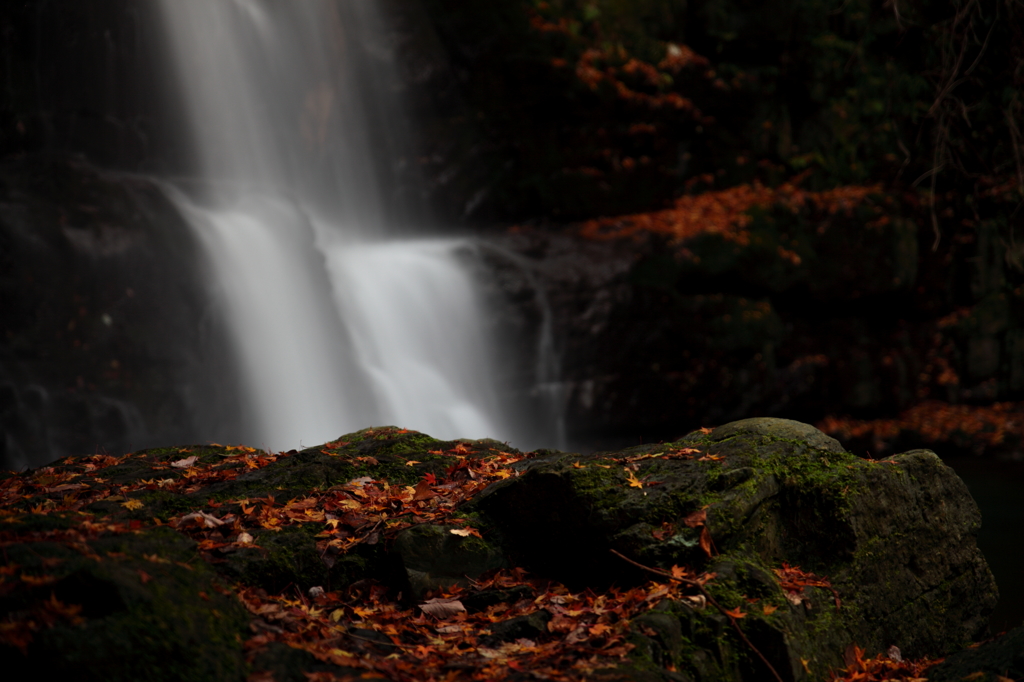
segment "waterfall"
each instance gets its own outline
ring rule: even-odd
[[[210,266],[210,282],[219,295],[235,347],[247,425],[239,440],[276,449],[315,444],[363,426],[395,424],[441,437],[508,438],[495,393],[483,317],[474,282],[459,260],[467,245],[458,239],[394,239],[392,225],[405,217],[396,211],[392,180],[404,142],[404,125],[395,91],[386,30],[372,3],[353,0],[160,0],[178,84],[191,122],[189,143],[195,150],[203,191],[171,192],[205,247]]]

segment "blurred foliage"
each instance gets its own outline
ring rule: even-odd
[[[801,0],[797,2],[725,0],[544,0],[481,3],[426,0],[440,35],[450,47],[494,157],[512,161],[492,164],[494,201],[512,218],[544,216],[576,219],[657,209],[684,193],[706,190],[709,174],[718,188],[759,181],[773,187],[806,169],[814,170],[804,185],[811,190],[880,183],[926,216],[936,238],[990,222],[1005,245],[1006,265],[1024,270],[1024,237],[1010,229],[1024,218],[1018,208],[1024,192],[1021,88],[1024,84],[1024,3],[1014,0],[982,3],[977,0]]]

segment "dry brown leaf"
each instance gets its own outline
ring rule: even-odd
[[[713,545],[711,535],[706,527],[702,527],[699,542],[700,547],[709,557],[713,556]]]
[[[687,527],[694,528],[700,527],[706,525],[707,513],[706,509],[701,509],[690,514],[683,518],[683,522]]]
[[[177,468],[186,469],[194,466],[198,459],[198,456],[192,454],[192,456],[172,462],[170,465],[173,468]]]
[[[416,486],[413,498],[413,501],[422,501],[439,496],[434,492],[432,491],[429,483],[425,480],[421,480]]]
[[[441,620],[466,611],[465,607],[459,599],[455,598],[433,598],[418,606],[425,613]]]

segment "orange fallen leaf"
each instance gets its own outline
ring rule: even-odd
[[[706,526],[702,527],[699,542],[700,547],[707,555],[709,557],[713,556],[713,544],[711,536]]]
[[[635,474],[629,469],[627,468],[625,469],[628,482],[630,487],[643,488],[643,484],[640,480],[636,478]]]
[[[53,576],[35,576],[24,574],[20,576],[22,582],[34,587],[45,585],[55,582],[57,578]]]
[[[746,613],[742,612],[738,606],[731,610],[724,610],[724,613],[730,617],[736,619],[740,619],[745,617]]]
[[[762,608],[764,615],[770,615],[775,612],[779,607],[771,605],[765,603]]]

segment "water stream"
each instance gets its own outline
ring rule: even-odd
[[[474,281],[461,262],[459,239],[389,239],[397,222],[415,220],[415,211],[397,210],[390,182],[407,139],[394,82],[386,30],[373,2],[242,0],[162,0],[161,9],[178,81],[193,126],[188,137],[199,160],[200,176],[211,181],[197,199],[173,193],[204,246],[210,265],[210,281],[219,296],[233,338],[244,397],[245,427],[238,440],[276,449],[315,444],[367,425],[395,424],[441,437],[510,438],[494,388],[490,352]]]

